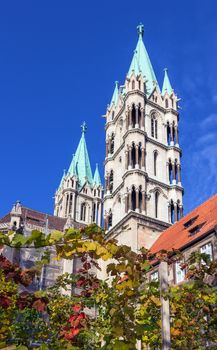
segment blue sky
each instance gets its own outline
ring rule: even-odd
[[[136,25],[143,21],[145,28],[144,40],[160,85],[163,78],[163,68],[167,66],[173,87],[181,99],[180,128],[180,143],[183,150],[182,165],[182,181],[185,188],[184,205],[186,213],[217,192],[217,68],[217,4],[216,0],[203,1],[198,0],[170,1],[165,2],[158,0],[153,1],[139,0],[135,2],[127,0],[91,1],[49,0],[25,1],[1,1],[0,10],[0,113],[1,125],[0,162],[1,166],[0,185],[0,216],[6,213],[18,198],[24,205],[43,211],[53,213],[53,195],[62,175],[63,169],[68,167],[80,137],[80,125],[84,119],[88,125],[87,140],[92,166],[98,161],[103,175],[104,143],[104,121],[102,117],[111,98],[115,79],[123,83],[137,42]]]

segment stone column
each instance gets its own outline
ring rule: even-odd
[[[132,190],[129,190],[128,197],[128,211],[132,210]]]
[[[174,125],[170,124],[170,128],[171,140],[170,144],[173,145],[174,145],[174,137],[173,130],[173,126]]]
[[[128,165],[129,155],[129,151],[127,150],[125,150],[125,170],[128,170]]]
[[[139,115],[138,114],[139,110],[139,106],[137,104],[135,108],[136,108],[136,117],[135,124],[135,128],[138,128],[139,126]]]
[[[142,166],[142,170],[145,171],[145,149],[143,146],[141,150],[142,155],[141,164]]]
[[[183,216],[183,205],[180,205],[180,220]]]
[[[135,168],[138,169],[139,167],[139,147],[137,144],[135,147],[135,151],[136,161]]]
[[[177,203],[174,203],[174,222],[177,222],[178,218],[177,207]]]
[[[125,193],[125,213],[129,212],[128,211],[128,193]]]
[[[146,195],[144,189],[142,192],[142,214],[145,214],[146,212]]]
[[[181,168],[180,164],[177,164],[178,179],[178,184],[181,185]]]
[[[167,182],[170,183],[169,172],[169,162],[167,162],[166,165],[166,174]]]
[[[129,126],[129,112],[128,109],[125,113],[126,117],[126,130],[128,130]]]
[[[171,206],[169,202],[168,205],[168,222],[171,223]]]
[[[132,146],[129,146],[129,163],[128,168],[131,169],[132,169]]]
[[[175,164],[176,163],[172,162],[172,184],[176,184],[176,179],[175,168]]]
[[[110,141],[106,140],[106,157],[108,157],[108,152],[109,142]]]
[[[132,105],[129,109],[129,129],[132,129]]]
[[[136,212],[139,212],[139,190],[137,187],[136,192]]]
[[[175,133],[176,145],[178,146],[179,145],[178,134],[178,128],[179,127],[175,126]]]
[[[144,108],[141,108],[141,129],[144,130],[145,128],[145,112]]]
[[[102,204],[100,203],[98,203],[99,207],[98,216],[98,224],[97,222],[98,226],[102,227],[101,226],[101,222],[102,210]]]

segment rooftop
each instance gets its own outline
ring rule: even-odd
[[[162,250],[169,250],[175,249],[179,250],[192,243],[200,238],[211,230],[217,228],[217,194],[199,206],[179,221],[164,231],[151,248],[151,253],[156,253]]]

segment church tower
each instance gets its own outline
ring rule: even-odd
[[[183,206],[182,202],[183,192],[180,173],[181,169],[181,151],[178,138],[178,124],[179,120],[178,105],[178,99],[171,86],[167,70],[165,68],[163,85],[161,90],[149,57],[143,42],[144,27],[140,24],[137,28],[138,32],[138,40],[124,85],[120,85],[116,82],[111,102],[108,106],[106,113],[106,148],[105,171],[104,221],[107,235],[116,237],[120,243],[129,245],[135,250],[142,246],[149,248],[158,237],[162,231],[182,217],[183,213]]]
[[[64,171],[59,187],[55,195],[55,204],[54,215],[68,219],[69,223],[71,219],[72,227],[74,222],[85,224],[95,223],[100,226],[101,225],[102,209],[102,201],[103,189],[97,164],[94,175],[93,177],[85,138],[86,128],[86,122],[81,125],[82,133],[80,141],[75,154],[74,154],[69,168],[67,172]]]

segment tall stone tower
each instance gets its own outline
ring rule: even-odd
[[[103,187],[101,183],[98,165],[96,165],[94,176],[92,174],[86,142],[85,137],[86,125],[84,122],[81,127],[82,129],[82,135],[80,141],[69,168],[67,172],[64,171],[64,173],[58,189],[55,194],[55,204],[54,215],[68,219],[70,225],[70,219],[73,227],[73,222],[79,222],[85,224],[95,223],[101,226],[102,208],[102,203]]]
[[[162,90],[161,90],[158,83],[149,57],[143,42],[144,27],[140,24],[137,28],[138,32],[138,41],[124,85],[119,86],[116,81],[111,102],[106,111],[106,141],[105,180],[106,184],[104,202],[104,213],[105,229],[108,236],[115,236],[120,243],[129,245],[135,250],[142,246],[149,248],[162,232],[172,223],[182,218],[183,212],[182,200],[183,188],[181,184],[180,169],[181,150],[179,146],[178,131],[179,114],[178,109],[178,99],[171,86],[166,68]]]

